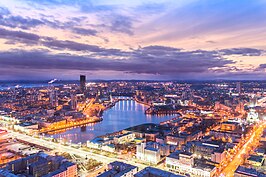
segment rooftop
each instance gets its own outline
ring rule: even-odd
[[[250,161],[258,162],[261,163],[264,159],[264,157],[262,156],[256,155],[252,155],[247,159]]]
[[[146,167],[146,168],[142,170],[133,176],[138,177],[154,176],[156,175],[156,177],[185,177],[181,175],[178,175],[165,171],[155,168],[151,167]]]
[[[258,177],[266,177],[266,175],[255,170],[256,169],[248,168],[243,166],[239,166],[235,172],[235,173],[240,174],[247,175],[245,176]]]

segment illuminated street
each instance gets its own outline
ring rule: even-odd
[[[266,122],[262,122],[264,123],[259,124],[251,134],[245,139],[246,143],[240,143],[236,150],[236,154],[231,158],[230,156],[227,158],[225,162],[222,162],[221,166],[218,170],[218,172],[216,176],[223,176],[230,177],[234,176],[234,173],[238,166],[242,164],[245,160],[252,149],[253,150],[258,144],[259,140],[266,125]],[[223,170],[219,172],[220,169],[222,169]]]
[[[23,140],[34,144],[41,145],[54,150],[55,152],[59,151],[60,152],[66,152],[68,153],[77,155],[83,158],[91,158],[97,160],[99,160],[105,164],[107,164],[116,160],[118,159],[114,158],[108,157],[102,155],[93,153],[79,149],[68,146],[63,145],[59,143],[56,143],[42,139],[36,138],[23,134],[15,132],[11,132],[9,131],[8,137],[11,137]],[[141,170],[147,166],[145,165],[126,160],[120,159],[118,160],[127,163],[129,163],[133,165],[138,166]]]

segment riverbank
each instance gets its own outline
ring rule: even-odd
[[[140,104],[148,107],[145,111],[144,113],[148,115],[174,115],[179,113],[179,110],[156,110],[153,106],[152,104],[142,101],[138,100],[136,97],[132,97],[133,100]],[[104,111],[105,111],[112,108],[113,107],[120,101],[122,100],[120,99],[115,99],[114,101],[110,103],[106,106],[105,107]]]
[[[73,128],[66,131],[54,134],[53,135],[54,138],[60,138],[65,139],[68,141],[72,140],[72,143],[77,143],[81,142],[84,143],[95,138],[96,137],[108,134],[111,134],[115,132],[118,132],[126,128],[145,123],[159,123],[170,119],[175,116],[169,115],[145,115],[145,111],[148,107],[133,100],[131,101],[121,101],[117,102],[114,106],[109,109],[105,110],[103,114],[103,121],[98,123],[85,125],[83,128],[79,127]]]
[[[179,114],[180,111],[178,110],[157,110],[153,107],[149,107],[145,112],[145,114],[152,115],[172,115]]]
[[[37,132],[38,134],[43,133],[47,133],[60,130],[72,128],[84,125],[91,123],[95,123],[100,122],[104,119],[100,117],[91,117],[93,118],[88,118],[83,120],[77,121],[71,121],[64,124],[56,125],[50,125],[49,127],[43,128]]]
[[[153,105],[139,100],[135,97],[133,97],[134,100],[140,104],[142,104],[146,106],[150,106],[149,107]]]

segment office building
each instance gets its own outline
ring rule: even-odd
[[[76,110],[77,108],[77,99],[75,94],[71,94],[71,109]]]
[[[86,76],[84,75],[80,75],[80,89],[81,91],[85,91],[86,87]]]
[[[33,155],[10,162],[9,162],[5,168],[0,169],[0,177],[17,177],[21,176],[46,177],[77,177],[77,165],[73,163],[68,161],[62,157],[60,156],[50,156],[46,154],[42,153],[38,153]]]
[[[58,106],[58,94],[57,90],[51,90],[49,94],[49,99],[51,106],[56,107]]]

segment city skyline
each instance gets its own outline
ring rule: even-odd
[[[210,80],[214,79],[245,80],[264,80],[266,75],[266,47],[264,43],[266,27],[266,0],[238,0],[234,1],[226,0],[185,0],[176,1],[172,0],[146,1],[139,0],[135,1],[79,0],[49,0],[39,1],[27,0],[23,1],[15,0],[2,0],[0,4],[0,69],[1,75],[0,80],[40,80],[56,78],[63,80],[76,80],[80,74],[87,75],[88,80],[99,79],[172,80]]]

